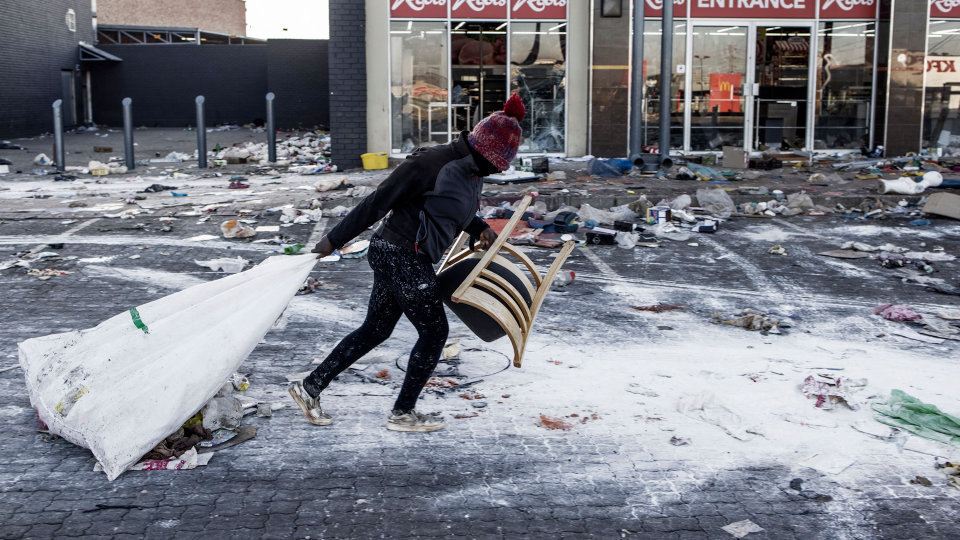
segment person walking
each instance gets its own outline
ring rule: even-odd
[[[465,231],[486,250],[497,237],[482,219],[477,216],[484,177],[507,169],[516,155],[521,139],[520,123],[525,115],[525,106],[515,93],[506,102],[503,109],[486,117],[469,132],[463,131],[457,140],[443,145],[419,148],[405,160],[311,250],[320,258],[329,255],[381,219],[386,218],[371,239],[367,258],[375,276],[365,319],[361,326],[342,339],[319,366],[301,381],[292,382],[288,391],[310,422],[316,425],[331,425],[332,417],[321,409],[319,396],[335,377],[390,336],[401,316],[405,315],[418,332],[418,338],[411,351],[404,380],[386,424],[387,429],[408,432],[430,432],[446,427],[443,418],[435,414],[424,414],[415,410],[416,401],[438,362],[448,335],[448,324],[433,265],[437,263],[460,231]]]

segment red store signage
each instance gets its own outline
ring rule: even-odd
[[[391,0],[391,17],[408,19],[413,18],[447,18],[447,4],[448,0]]]
[[[510,17],[513,19],[554,19],[565,20],[567,16],[567,0],[512,0],[512,7]]]
[[[746,19],[769,18],[814,18],[817,0],[692,0],[691,17],[716,18],[742,18]]]
[[[820,19],[874,19],[876,15],[877,0],[821,0],[820,13]]]
[[[507,6],[508,0],[451,0],[452,4],[451,15],[451,19],[490,19],[505,20],[507,17]]]
[[[644,18],[658,17],[662,17],[662,11],[664,0],[645,0],[644,13]],[[673,0],[674,8],[674,17],[686,18],[686,0]]]
[[[960,0],[930,0],[930,11],[929,15],[931,19],[948,18],[960,18]]]

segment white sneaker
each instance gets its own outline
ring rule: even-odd
[[[386,426],[387,430],[410,432],[430,432],[439,430],[445,428],[445,422],[443,418],[436,413],[426,414],[422,414],[414,410],[407,413],[402,413],[398,411],[394,411],[388,416],[388,420]]]
[[[319,397],[311,397],[304,388],[301,381],[297,381],[290,384],[288,390],[293,399],[301,409],[312,424],[324,426],[332,424],[332,417],[322,411]]]

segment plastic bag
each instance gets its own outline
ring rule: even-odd
[[[89,329],[33,338],[19,344],[19,358],[32,404],[51,432],[92,451],[112,481],[191,417],[216,394],[272,326],[306,278],[316,261],[313,255],[273,256],[250,270],[200,284],[121,313]]]
[[[714,215],[724,219],[729,217],[735,210],[735,205],[733,201],[725,191],[718,189],[698,189],[696,195],[699,206],[705,209]]]
[[[872,407],[876,414],[875,419],[884,424],[894,427],[903,429],[922,437],[960,447],[960,419],[942,412],[934,405],[924,403],[900,390],[894,388],[887,403],[874,403]]]

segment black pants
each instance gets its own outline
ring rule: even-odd
[[[339,374],[390,336],[401,316],[405,315],[418,332],[418,339],[411,352],[403,384],[393,410],[407,412],[415,408],[416,400],[436,366],[448,335],[448,326],[433,267],[427,256],[395,245],[379,237],[373,237],[368,254],[369,263],[374,272],[374,282],[365,320],[359,328],[341,340],[321,364],[304,381],[304,388],[315,397]]]

